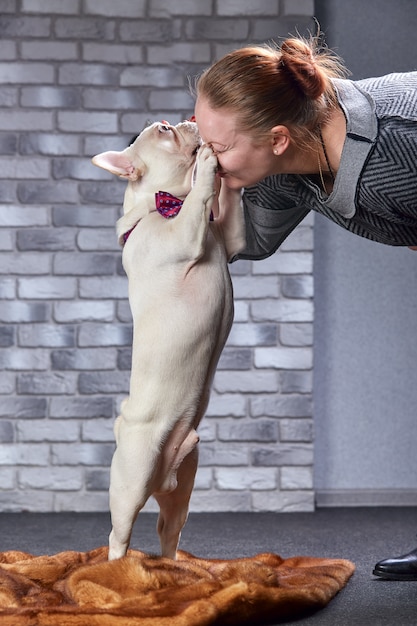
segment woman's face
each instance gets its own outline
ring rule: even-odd
[[[195,110],[195,119],[203,142],[211,146],[218,159],[219,169],[218,175],[222,178],[228,187],[235,189],[252,185],[269,175],[275,173],[276,163],[273,151],[273,139],[266,137],[262,140],[256,142],[252,136],[237,129],[236,116],[227,109],[212,109],[204,98],[197,98]]]

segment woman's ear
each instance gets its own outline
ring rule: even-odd
[[[275,155],[281,155],[287,148],[290,142],[290,134],[287,126],[279,125],[271,128],[272,144],[273,151]]]

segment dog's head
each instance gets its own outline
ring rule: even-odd
[[[167,121],[153,123],[144,129],[131,145],[121,152],[109,151],[93,156],[92,163],[130,182],[125,196],[124,211],[128,211],[139,203],[139,195],[146,193],[154,193],[160,190],[166,191],[180,197],[185,197],[191,189],[193,169],[195,164],[197,152],[201,142],[198,132],[197,125],[193,122],[185,121],[172,127]]]

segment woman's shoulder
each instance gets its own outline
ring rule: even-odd
[[[383,76],[364,79],[354,82],[357,87],[371,96],[374,101],[376,112],[378,116],[396,116],[412,120],[417,120],[417,70],[416,72],[394,73],[388,74]]]

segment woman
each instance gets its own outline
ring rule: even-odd
[[[353,82],[346,78],[347,72],[340,59],[314,39],[289,38],[278,47],[265,46],[245,48],[229,53],[204,72],[197,82],[195,117],[203,141],[211,146],[218,158],[219,176],[222,180],[222,193],[234,193],[244,188],[243,199],[247,245],[237,258],[262,259],[271,255],[310,210],[317,211],[353,233],[384,244],[417,248],[417,72],[395,74]],[[403,556],[382,561],[375,566],[374,573],[383,578],[417,580],[417,549]]]

